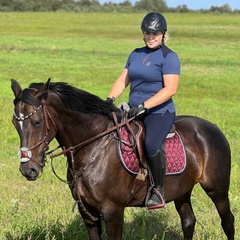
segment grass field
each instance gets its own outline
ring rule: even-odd
[[[77,211],[72,213],[73,200],[68,187],[57,179],[51,171],[50,163],[45,166],[43,176],[35,182],[28,182],[19,172],[19,162],[17,155],[19,148],[19,138],[11,122],[13,106],[12,102],[13,96],[10,86],[10,78],[18,80],[23,87],[27,87],[30,82],[44,82],[50,77],[55,81],[64,81],[102,97],[106,97],[111,85],[123,68],[130,52],[135,48],[143,45],[140,23],[144,14],[125,14],[113,13],[109,14],[61,13],[0,13],[0,78],[1,84],[0,97],[1,112],[0,116],[1,130],[0,173],[0,239],[7,240],[35,240],[88,239],[85,227]],[[240,239],[239,185],[240,155],[239,106],[240,98],[239,91],[240,53],[239,49],[240,29],[240,15],[172,14],[166,14],[170,38],[167,45],[177,52],[181,61],[181,79],[178,92],[174,98],[178,115],[186,114],[199,116],[215,123],[220,127],[230,142],[232,153],[232,165],[231,184],[229,193],[232,210],[235,216],[236,240]],[[182,239],[180,220],[174,208],[173,203],[169,203],[163,210],[147,212],[145,209],[133,208],[125,210],[125,225],[123,239],[145,240],[156,239],[177,240]],[[193,206],[197,220],[194,239],[207,240],[226,239],[220,224],[220,219],[215,208],[200,187],[196,186],[192,198]],[[55,163],[57,173],[65,179],[66,167],[65,160],[60,158]],[[127,90],[116,103],[127,100]],[[53,141],[51,148],[55,146]]]

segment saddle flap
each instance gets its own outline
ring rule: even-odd
[[[140,167],[147,168],[146,157],[145,159],[144,148],[144,129],[142,124],[137,120],[133,120],[130,124],[127,124],[121,128],[119,132],[120,136],[119,141],[120,139],[120,149],[122,153],[125,157],[127,162],[131,162],[133,158],[137,160]]]
[[[137,120],[133,120],[130,125],[131,129],[132,127],[133,132],[135,135],[136,147],[137,153],[139,157],[140,165],[141,165],[145,168],[147,168],[146,158],[144,152],[144,143],[145,131],[143,126],[142,123]]]

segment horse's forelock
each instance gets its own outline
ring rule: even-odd
[[[14,103],[16,106],[17,102],[21,101],[27,104],[35,106],[39,106],[41,104],[40,100],[35,97],[35,93],[37,92],[37,89],[33,88],[27,88],[22,91],[21,92],[14,100]]]

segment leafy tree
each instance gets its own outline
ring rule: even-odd
[[[225,4],[225,5],[219,7],[215,6],[213,6],[210,8],[210,12],[226,13],[227,13],[231,12],[231,8],[230,8],[229,4]]]
[[[130,1],[128,0],[123,1],[125,2],[119,3],[119,6],[126,7],[132,7],[132,5]]]
[[[0,11],[11,11],[12,9],[12,1],[10,0],[0,0]]]
[[[175,10],[175,12],[189,12],[189,8],[188,10],[187,5],[183,4],[185,5],[178,6]]]
[[[79,3],[80,6],[89,6],[96,5],[100,5],[98,1],[96,0],[80,0]]]
[[[164,0],[140,0],[133,6],[129,0],[123,0],[117,4],[110,1],[101,5],[98,0],[0,0],[0,12],[7,11],[62,11],[91,12],[129,12],[127,13],[143,11],[174,12],[184,12],[195,11],[193,10],[189,10],[186,5],[182,5],[175,8],[169,8]],[[225,13],[239,13],[239,10],[232,11],[228,3],[224,5],[219,7],[213,6],[208,10],[200,9],[196,11],[204,12]]]
[[[163,0],[141,0],[135,4],[134,8],[138,10],[153,11],[166,12],[168,8],[165,1]]]

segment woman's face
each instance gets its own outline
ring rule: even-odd
[[[146,44],[149,48],[154,48],[160,45],[161,45],[163,36],[163,33],[161,32],[145,32],[143,33],[144,35],[144,40]]]

